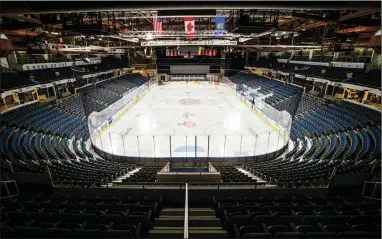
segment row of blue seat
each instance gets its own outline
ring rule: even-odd
[[[36,160],[43,159],[50,159],[54,158],[59,159],[67,159],[79,157],[86,157],[84,156],[92,157],[92,154],[85,148],[85,142],[81,139],[79,140],[63,138],[59,136],[53,136],[41,133],[9,127],[4,127],[0,132],[0,154],[7,156],[11,159],[21,159],[28,160],[32,159]],[[69,143],[70,140],[72,140],[72,146],[74,151],[70,150]]]

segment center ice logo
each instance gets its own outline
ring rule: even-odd
[[[186,99],[181,99],[179,102],[184,105],[189,105],[200,104],[200,101],[197,99],[188,98]]]
[[[196,126],[196,123],[191,121],[185,121],[182,123],[177,124],[180,126],[184,126],[190,128],[192,128]]]

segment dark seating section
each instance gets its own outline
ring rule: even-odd
[[[140,170],[129,177],[121,180],[123,181],[121,182],[132,182],[130,183],[137,182],[155,182],[157,173],[164,167],[164,165],[160,166],[161,165],[150,165],[142,168]]]
[[[83,106],[87,116],[94,111],[98,112],[106,108],[111,104],[122,98],[124,94],[148,82],[148,79],[139,74],[135,73],[134,74],[121,76],[106,82],[101,83],[93,87],[90,87],[82,91],[81,92],[81,97],[83,104]]]
[[[278,63],[277,59],[276,58],[264,57],[260,57],[254,64],[254,66],[259,67],[265,68],[269,68],[276,69],[282,67],[282,64]]]
[[[229,237],[234,238],[334,238],[381,238],[381,205],[378,203],[368,203],[359,199],[349,198],[345,198],[338,196],[304,197],[289,197],[266,197],[252,198],[248,197],[240,198],[213,198],[216,217],[220,218],[223,228],[227,230]]]
[[[35,79],[42,83],[53,82],[62,79],[77,77],[90,74],[117,69],[128,68],[128,62],[125,58],[121,59],[114,57],[107,56],[101,58],[101,63],[97,64],[93,64],[76,66],[77,70],[73,71],[71,67],[63,67],[47,69],[41,69],[28,71],[29,75],[35,76]]]
[[[33,85],[37,85],[36,84],[32,82],[28,74],[24,72],[3,72],[1,69],[0,92],[3,91],[7,90],[20,88],[29,86]]]
[[[380,78],[381,74],[381,69],[373,69],[367,70],[351,68],[346,68],[326,66],[309,65],[288,63],[276,63],[269,58],[262,57],[257,60],[254,65],[257,67],[268,68],[268,69],[279,70],[284,72],[289,73],[294,71],[297,74],[325,79],[332,81],[342,82],[346,80],[348,72],[352,74],[352,78],[348,81],[346,83],[380,88],[381,86]],[[319,58],[312,60],[318,62],[328,62],[333,61],[328,58],[324,57]],[[293,60],[299,59],[301,61],[309,61],[307,56],[299,57],[301,56],[294,56]]]
[[[31,77],[40,83],[47,83],[57,81],[63,79],[78,77],[91,74],[113,70],[121,69],[129,67],[129,62],[125,57],[120,58],[108,56],[101,58],[101,63],[97,64],[77,66],[77,70],[73,71],[71,67],[63,67],[44,69],[38,69],[22,72],[1,72],[1,76],[0,89],[4,90],[20,88],[36,84],[31,81]],[[43,59],[32,60],[34,59],[28,59],[24,57],[24,59],[20,58],[19,64],[41,63],[48,62]],[[66,58],[62,59],[56,59],[53,61],[58,63],[64,61],[69,62],[70,60]]]
[[[85,160],[81,159],[79,160],[55,160],[35,162],[12,162],[12,170],[7,162],[2,162],[1,167],[3,173],[12,172],[10,171],[16,172],[47,173],[49,169],[53,182],[57,186],[92,187],[99,187],[120,177],[135,168],[136,165],[125,162],[118,162],[99,159]]]
[[[361,72],[357,74],[353,74],[353,76],[351,80],[347,83],[351,83],[359,85],[371,86],[379,88],[381,88],[381,70],[379,69],[372,69],[370,70],[365,72]]]
[[[293,85],[287,84],[261,76],[253,74],[247,73],[238,73],[231,77],[231,81],[238,85],[236,90],[241,91],[258,91],[258,93],[249,93],[249,97],[255,98],[260,97],[260,94],[266,96],[265,102],[275,108],[281,111],[284,110],[288,111],[292,115],[294,115],[301,97],[301,89]]]
[[[16,199],[1,200],[1,234],[2,238],[134,238],[145,237],[155,221],[163,207],[163,201],[162,197],[156,198],[129,196],[125,197],[105,196],[95,196],[83,195],[79,196],[69,195],[65,196],[59,195],[48,195],[40,194],[36,196]]]
[[[221,175],[221,180],[224,182],[256,182],[256,180],[241,172],[233,166],[217,165],[213,165],[217,171],[219,171]]]

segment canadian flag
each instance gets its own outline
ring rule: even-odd
[[[193,17],[186,17],[184,18],[185,30],[186,36],[184,37],[188,40],[192,40],[194,38],[195,30],[195,18]]]

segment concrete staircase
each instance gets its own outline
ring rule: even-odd
[[[220,221],[215,215],[215,211],[210,208],[189,208],[189,238],[227,238],[227,232],[222,229]],[[152,230],[150,230],[146,238],[154,239],[155,238],[177,238],[179,239],[184,238],[184,208],[164,208],[161,212],[159,218],[155,219],[154,225]]]
[[[240,167],[237,167],[237,170],[246,175],[252,178],[252,179],[256,179],[258,183],[259,182],[268,182],[254,175],[248,171],[247,171],[244,169]]]
[[[213,209],[209,208],[189,208],[189,238],[227,238],[227,231],[223,230],[219,218],[217,218]]]
[[[128,178],[139,171],[141,168],[142,167],[137,167],[133,170],[128,172],[115,180],[112,182],[122,182],[122,180]]]
[[[154,224],[153,229],[149,231],[147,238],[183,238],[184,234],[184,208],[165,208],[161,210],[159,218],[156,218]]]

